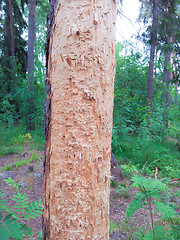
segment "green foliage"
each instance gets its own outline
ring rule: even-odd
[[[23,195],[19,190],[19,186],[13,179],[9,178],[5,180],[4,181],[10,186],[11,186],[16,189],[16,194],[13,194],[13,197],[11,198],[14,202],[13,206],[8,206],[7,199],[5,198],[6,194],[2,194],[0,189],[0,239],[7,240],[11,237],[11,238],[16,239],[23,239],[25,235],[26,236],[32,236],[32,229],[31,229],[27,226],[26,225],[21,223],[22,219],[24,219],[28,220],[31,218],[35,219],[35,218],[40,216],[42,213],[42,203],[43,205],[41,198],[39,201],[31,202],[30,203],[29,199],[25,193]],[[40,232],[38,236],[41,236]]]
[[[122,171],[126,173],[126,174],[130,176],[135,173],[138,173],[138,170],[136,166],[132,165],[131,166],[129,165],[121,165],[121,167]]]
[[[116,58],[117,60],[116,74],[115,83],[115,88],[114,111],[114,126],[117,134],[125,135],[130,132],[136,132],[139,125],[143,120],[143,117],[146,112],[146,91],[143,89],[146,88],[147,70],[147,59],[142,59],[142,54],[131,49],[129,54],[123,55],[123,52],[126,51],[125,46],[118,43],[117,46]]]
[[[110,233],[111,235],[114,231],[118,231],[119,229],[119,225],[116,223],[112,221],[110,221]]]
[[[151,113],[147,113],[147,89],[148,67],[148,59],[135,49],[135,48],[132,44],[129,48],[125,43],[118,43],[116,55],[117,63],[115,83],[115,97],[114,102],[113,125],[114,123],[112,142],[112,149],[117,158],[126,165],[130,162],[139,169],[142,169],[151,175],[153,170],[158,166],[159,174],[169,177],[176,178],[180,175],[180,155],[177,149],[176,142],[180,140],[180,114],[179,107],[175,108],[173,103],[170,110],[168,107],[168,128],[166,129],[164,125],[164,121],[163,117],[164,113],[164,107],[162,103],[162,97],[163,89],[162,78],[164,63],[163,55],[156,62],[156,71],[153,84],[153,104]],[[174,87],[172,87],[172,99],[174,100],[175,96],[174,91]],[[170,141],[168,137],[174,138],[174,142]],[[176,101],[180,102],[179,94]],[[151,131],[148,130],[150,125]]]
[[[151,221],[149,231],[148,229],[146,233],[140,232],[141,231],[135,233],[139,238],[140,239],[154,240],[163,239],[174,239],[170,237],[173,233],[172,229],[166,230],[168,229],[165,229],[161,226],[157,225],[155,226],[154,220],[154,216],[157,212],[161,213],[161,219],[164,220],[170,221],[172,222],[176,214],[173,207],[169,204],[164,202],[164,198],[168,196],[169,192],[166,183],[154,178],[146,178],[138,175],[134,175],[131,179],[133,182],[131,187],[135,187],[140,191],[134,196],[134,200],[131,202],[126,210],[126,214],[128,218],[132,217],[136,211],[140,208],[144,208],[148,210]],[[153,207],[154,205],[156,209],[154,212]]]
[[[25,132],[25,126],[23,125],[14,125],[10,127],[8,127],[5,125],[0,125],[0,133],[1,131],[0,138],[0,143],[1,141],[0,150],[0,155],[4,155],[14,153],[20,153],[23,146],[26,145],[33,149],[42,150],[44,149],[44,133],[42,128],[40,129],[35,130],[34,132],[28,133]]]
[[[139,141],[137,135],[127,134],[129,135],[122,137],[118,137],[121,144],[121,151],[117,152],[115,149],[116,157],[120,159],[122,164],[123,162],[126,167],[127,163],[130,167],[135,166],[137,170],[141,170],[146,172],[152,176],[155,167],[157,167],[160,175],[174,178],[178,178],[180,171],[180,155],[177,149],[176,142],[169,140],[169,138],[165,138],[162,142],[156,139],[152,139],[148,141]]]
[[[27,110],[32,107],[28,100],[30,96],[27,85],[27,38],[24,33],[27,28],[28,16],[28,5],[24,5],[25,1],[20,1],[24,3],[21,5],[19,1],[12,1],[13,25],[14,33],[15,55],[13,60],[11,54],[11,47],[9,21],[9,6],[7,1],[2,0],[0,6],[0,10],[2,17],[0,23],[0,90],[0,124],[6,124],[9,128],[15,124],[20,123],[24,125],[27,119]],[[35,55],[35,60],[33,89],[34,89],[32,98],[34,103],[33,112],[30,117],[33,119],[33,124],[38,128],[43,128],[43,115],[45,95],[45,83],[44,79],[45,73],[45,53],[46,31],[46,21],[49,4],[47,0],[38,1],[36,8],[36,32]]]
[[[1,172],[6,171],[8,171],[12,169],[12,165],[14,168],[14,164],[16,169],[19,167],[21,167],[30,163],[31,162],[32,162],[41,158],[41,157],[38,153],[34,152],[33,152],[31,157],[29,157],[29,158],[14,162],[6,165],[1,168]]]
[[[15,106],[11,103],[12,99],[11,96],[5,96],[2,100],[0,104],[0,110],[1,108],[0,115],[0,121],[2,121],[2,122],[7,124],[7,126],[12,126],[14,124],[15,120]]]

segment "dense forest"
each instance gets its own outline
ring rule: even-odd
[[[141,6],[138,19],[139,24],[144,24],[144,32],[137,33],[136,43],[125,40],[116,44],[116,71],[114,91],[113,131],[112,142],[112,151],[116,157],[119,164],[127,177],[131,177],[143,195],[146,190],[140,179],[135,178],[136,174],[151,177],[157,176],[167,181],[179,181],[180,173],[180,42],[180,8],[178,0],[139,0]],[[9,154],[15,154],[24,152],[25,147],[39,151],[44,150],[44,104],[46,96],[45,81],[46,64],[47,18],[49,6],[49,0],[0,0],[0,156],[5,156]],[[175,233],[163,234],[164,238],[155,238],[153,220],[151,224],[152,235],[143,235],[124,239],[179,239],[177,227],[172,226],[176,229]],[[121,17],[123,1],[118,1],[118,8],[117,15]],[[7,164],[9,168],[1,167],[1,172],[11,170],[12,164]],[[118,186],[121,192],[123,187],[112,180],[112,186]],[[138,46],[140,42],[144,48],[143,52]],[[158,185],[163,191],[163,186],[153,183]],[[158,211],[162,207],[158,206]],[[0,231],[4,231],[0,226]]]

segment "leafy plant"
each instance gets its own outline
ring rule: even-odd
[[[134,175],[131,179],[133,182],[130,188],[134,187],[138,188],[139,192],[135,196],[134,200],[130,203],[126,211],[126,214],[129,219],[139,208],[143,208],[144,207],[149,212],[150,220],[151,218],[150,228],[150,232],[146,234],[145,238],[141,238],[144,239],[166,239],[164,238],[159,238],[159,236],[162,236],[163,229],[162,226],[155,226],[154,221],[154,216],[156,212],[160,212],[161,214],[161,218],[164,220],[168,220],[173,219],[173,218],[176,214],[176,213],[170,204],[164,203],[164,199],[168,196],[168,189],[167,184],[157,179],[150,178],[146,178],[142,176],[136,175]],[[153,205],[156,209],[157,210],[153,210]]]
[[[115,231],[119,230],[119,225],[116,223],[112,221],[110,221],[110,234],[111,234]]]
[[[1,189],[0,192],[0,239],[7,240],[11,237],[11,238],[16,239],[23,239],[24,236],[31,236],[32,234],[32,229],[31,229],[26,225],[21,223],[21,220],[24,219],[28,220],[32,217],[34,219],[42,214],[42,205],[43,203],[41,199],[39,201],[31,202],[30,203],[29,199],[25,193],[24,194],[20,193],[19,188],[19,186],[13,179],[9,178],[4,180],[8,185],[12,187],[16,190],[16,194],[13,194],[13,197],[11,198],[14,202],[13,206],[9,207],[7,202],[6,195],[5,193],[1,193]]]

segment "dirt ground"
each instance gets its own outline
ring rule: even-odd
[[[116,193],[116,188],[111,188],[110,201],[110,218],[112,233],[111,231],[110,238],[111,240],[126,239],[133,239],[130,236],[133,229],[134,224],[145,228],[149,220],[147,212],[143,208],[137,211],[130,222],[123,227],[119,228],[122,222],[125,218],[125,212],[128,205],[132,200],[134,195],[135,195],[136,189],[131,189],[127,194],[122,194]],[[36,152],[37,158],[33,161],[23,166],[17,168],[13,168],[3,174],[8,174],[17,182],[21,185],[21,189],[22,193],[26,193],[28,198],[32,201],[38,201],[41,197],[43,200],[43,192],[44,188],[43,183],[43,164],[44,152]],[[23,154],[15,154],[3,156],[0,157],[0,169],[8,164],[13,163],[13,164],[21,160],[29,158],[32,156],[33,152],[32,150],[27,149]],[[41,230],[42,224],[42,217],[38,217],[29,221],[28,221],[27,225],[32,228],[34,233],[33,238],[34,240],[38,240],[37,233]],[[11,204],[12,200],[11,199],[14,190],[2,181],[0,181],[0,188],[2,192],[7,194],[8,203]],[[130,185],[130,181],[127,177],[121,182],[124,186],[129,187]]]

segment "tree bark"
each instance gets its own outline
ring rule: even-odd
[[[153,3],[153,13],[152,26],[151,41],[150,58],[149,67],[148,84],[148,97],[147,95],[148,100],[147,102],[148,108],[149,110],[147,111],[151,112],[152,108],[152,101],[153,83],[154,65],[155,51],[157,39],[157,33],[158,13],[158,5],[157,7],[158,0],[154,0]]]
[[[111,144],[112,128],[113,98],[113,94],[115,71],[116,66],[115,59],[115,33],[116,1],[112,0],[106,0],[92,1],[88,0],[78,1],[55,0],[50,2],[50,6],[48,18],[48,35],[46,48],[47,62],[46,89],[47,93],[47,97],[45,105],[45,127],[46,145],[44,169],[45,179],[45,191],[43,225],[43,239],[60,240],[94,240],[109,240],[109,209],[110,175]]]
[[[36,0],[29,0],[29,17],[28,36],[28,100],[26,124],[26,131],[33,131],[35,128],[35,123],[33,119],[34,117],[34,93],[34,54],[35,36],[35,12]]]
[[[177,108],[177,103],[178,89],[178,83],[176,83],[175,86],[175,94],[174,105],[176,111]]]
[[[164,63],[163,76],[164,89],[163,94],[164,112],[163,116],[165,128],[166,127],[167,129],[168,125],[168,108],[170,105],[169,83],[171,78],[171,73],[168,68],[168,66],[171,61],[171,57],[170,44],[172,44],[172,35],[170,23],[168,23],[167,26],[167,42],[168,50],[165,54],[165,59]],[[171,5],[170,1],[168,1],[167,6],[168,15],[171,16]]]
[[[173,58],[172,62],[173,60],[172,64],[174,67],[173,80],[177,81],[177,67],[176,63],[177,65],[176,58],[176,54],[177,53],[173,52]],[[177,108],[177,104],[178,90],[178,82],[176,82],[175,85],[175,92],[174,103],[174,107],[176,111]]]
[[[12,71],[11,88],[10,86],[12,93],[13,91],[15,96],[16,90],[16,80],[15,63],[15,46],[14,35],[14,31],[13,26],[14,26],[13,22],[12,5],[12,1],[10,0],[8,0],[8,4],[9,18],[9,33],[10,37],[9,35],[10,43],[10,54]]]
[[[11,47],[11,56],[13,61],[14,61],[15,51],[14,36],[13,26],[13,22],[12,7],[12,1],[10,0],[8,0],[9,8],[9,16],[10,30]]]

